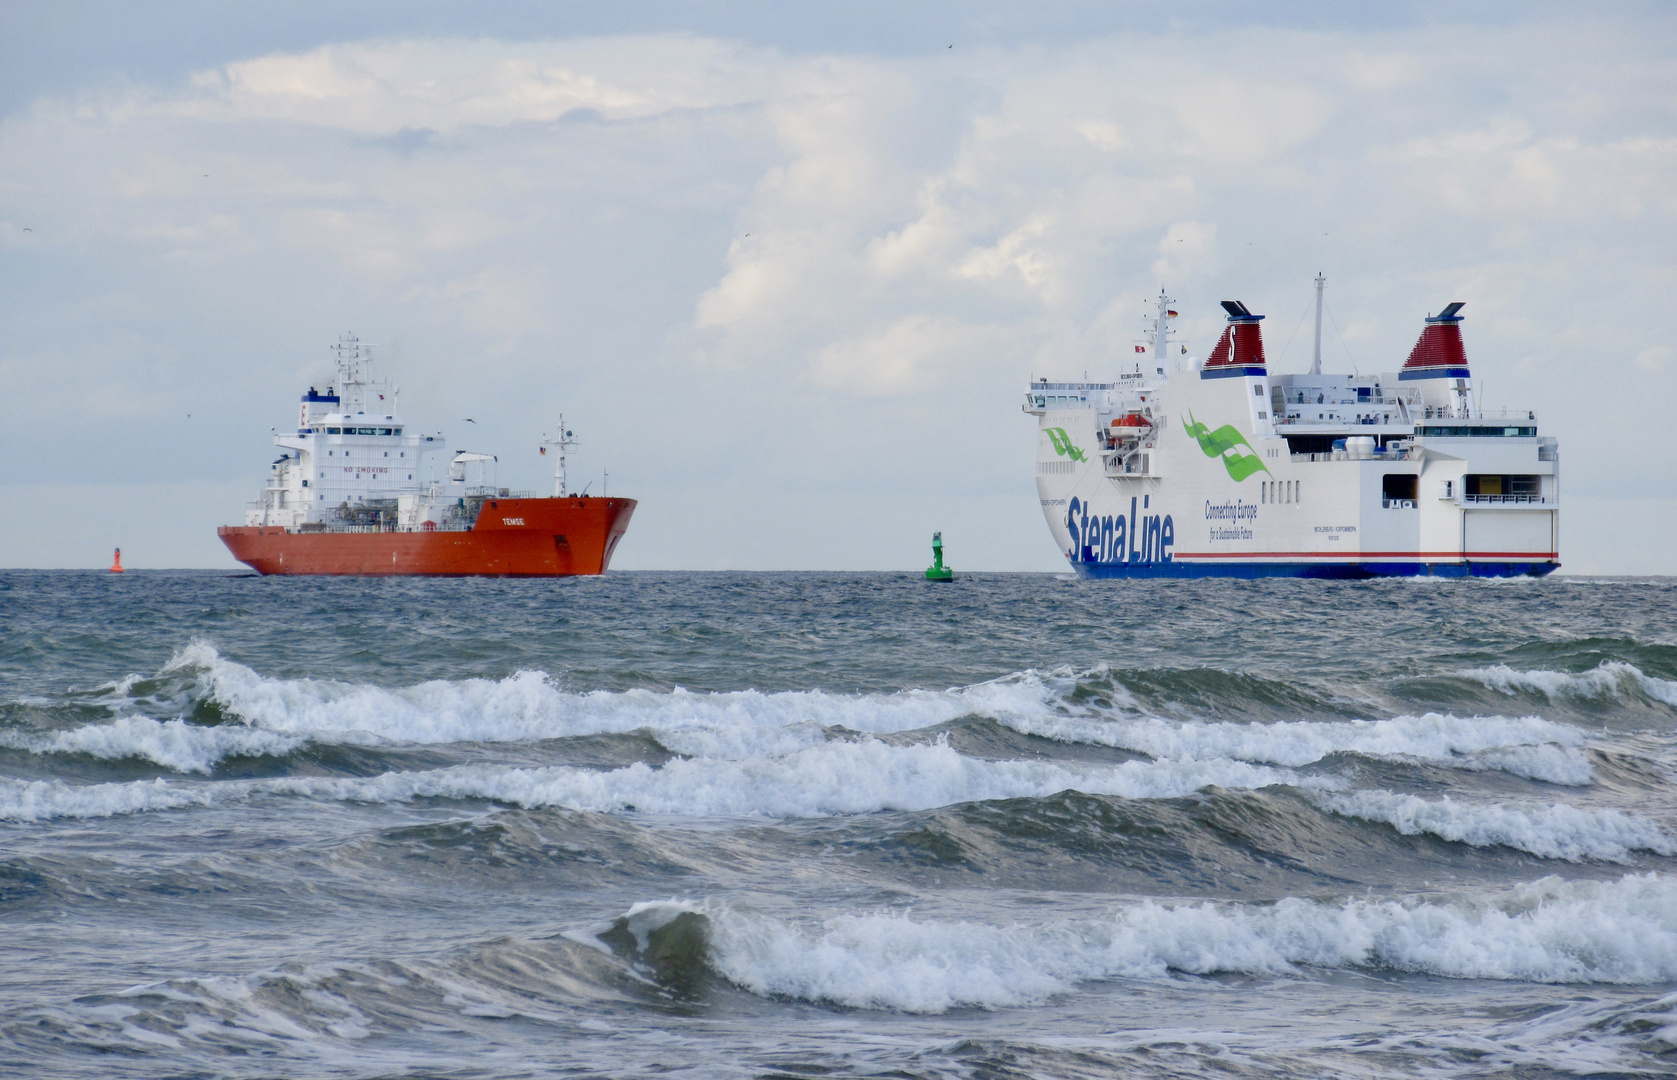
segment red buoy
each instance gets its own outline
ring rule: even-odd
[[[120,548],[115,549],[113,564],[110,569],[110,572],[117,573],[125,572],[121,564],[120,557]]]

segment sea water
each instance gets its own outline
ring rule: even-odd
[[[615,574],[571,580],[282,579],[215,573],[0,573],[0,1070],[36,1077],[1093,1077],[1542,1076],[1677,1072],[1677,589],[1672,580],[1080,582],[1061,576],[966,574],[949,586],[908,574]]]

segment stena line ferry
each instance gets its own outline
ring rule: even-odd
[[[1032,382],[1023,410],[1038,418],[1037,488],[1049,529],[1078,575],[1089,578],[1187,576],[1364,578],[1390,575],[1541,576],[1558,568],[1559,456],[1556,438],[1540,435],[1534,412],[1482,409],[1477,401],[1462,338],[1460,301],[1426,319],[1418,341],[1399,371],[1375,375],[1324,374],[1320,367],[1322,279],[1317,277],[1315,358],[1308,374],[1270,374],[1258,316],[1236,301],[1223,301],[1228,325],[1204,362],[1189,360],[1171,330],[1172,302],[1161,289],[1141,363],[1111,382]]]
[[[565,454],[575,443],[561,416],[558,436],[541,444],[541,453],[555,452],[555,488],[551,498],[482,483],[491,455],[464,451],[448,456],[443,436],[412,431],[396,408],[397,390],[387,381],[373,381],[368,347],[348,333],[336,344],[337,380],[323,391],[312,387],[302,397],[295,429],[276,433],[274,442],[282,451],[259,498],[248,508],[244,526],[223,526],[217,532],[235,558],[264,574],[340,575],[553,576],[603,574],[637,504],[634,499],[594,497],[567,491]],[[446,462],[446,478],[435,478],[428,471]]]

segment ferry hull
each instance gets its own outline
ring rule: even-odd
[[[235,558],[264,575],[453,576],[539,577],[601,574],[606,570],[615,547],[627,529],[637,501],[619,498],[566,497],[488,500],[470,531],[308,532],[261,526],[223,526],[217,532]]]
[[[1229,578],[1252,579],[1279,577],[1322,579],[1361,580],[1384,577],[1437,577],[1468,578],[1542,577],[1560,568],[1560,562],[1552,560],[1534,561],[1398,562],[1369,560],[1339,563],[1262,562],[1216,563],[1172,559],[1166,562],[1149,564],[1073,563],[1073,568],[1081,578],[1092,580],[1140,578]]]

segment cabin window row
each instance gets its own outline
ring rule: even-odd
[[[313,433],[321,433],[333,435],[366,435],[399,436],[403,434],[403,429],[399,427],[385,427],[381,428],[367,427],[325,427],[317,426],[307,429]]]
[[[1536,437],[1536,426],[1447,425],[1443,426],[1425,425],[1416,429],[1419,436],[1450,437]]]

